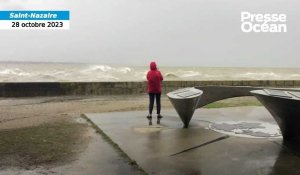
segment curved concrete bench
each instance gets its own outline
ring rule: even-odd
[[[266,107],[266,108],[272,115],[274,119],[275,119],[281,130],[282,135],[285,140],[289,140],[297,138],[299,139],[300,133],[300,92],[298,91],[289,91],[275,90],[265,89],[263,90],[255,90],[250,92]]]
[[[203,94],[197,106],[197,108],[199,108],[211,103],[225,99],[237,97],[246,96],[252,96],[254,95],[249,92],[253,90],[257,90],[264,89],[261,87],[241,86],[198,86],[194,88],[196,88],[203,91]]]
[[[253,96],[250,92],[250,91],[259,89],[263,88],[244,86],[199,86],[197,87],[185,88],[177,90],[167,93],[167,95],[178,114],[184,124],[184,127],[187,128],[195,110],[208,104],[221,100],[229,98],[244,96]],[[181,92],[196,91],[197,89],[199,93],[198,96],[192,96],[184,98],[177,95]]]
[[[274,88],[266,90],[262,87],[240,86],[198,86],[193,89],[198,89],[202,93],[196,98],[188,99],[176,98],[175,93],[188,88],[181,89],[168,93],[167,95],[169,98],[184,124],[184,127],[188,127],[190,121],[195,110],[204,106],[211,103],[221,100],[229,98],[245,96],[255,96],[268,110],[272,115],[278,124],[281,130],[284,139],[286,140],[300,136],[300,116],[300,89],[294,89]]]
[[[181,89],[171,92],[170,91],[167,95],[169,98],[176,111],[184,124],[184,127],[187,128],[192,117],[196,108],[197,108],[200,100],[203,93],[204,92],[200,90],[195,88],[183,88],[185,89]]]

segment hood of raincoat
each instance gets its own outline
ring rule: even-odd
[[[155,62],[151,62],[150,65],[150,69],[153,70],[157,70],[157,67]]]

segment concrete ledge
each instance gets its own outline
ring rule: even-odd
[[[44,96],[53,96],[76,95],[120,95],[141,94],[146,93],[147,82],[141,82],[143,81],[139,82],[23,82],[4,82],[0,83],[0,97],[21,97]],[[236,80],[232,81],[228,80],[222,80],[218,81],[163,81],[163,93],[167,93],[180,88],[186,87],[201,86],[213,85],[220,86],[218,85],[237,86],[245,86],[268,87],[278,87],[295,88],[300,87],[300,80]]]

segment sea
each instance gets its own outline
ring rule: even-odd
[[[118,66],[102,64],[69,63],[43,63],[21,62],[0,62],[0,82],[104,82],[127,81],[142,81],[146,80],[146,75],[149,68],[148,66]],[[164,77],[164,80],[191,80],[195,81],[206,80],[300,80],[300,68],[252,68],[230,67],[160,67],[159,69]]]

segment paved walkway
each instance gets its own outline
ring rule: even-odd
[[[268,112],[262,107],[239,107],[237,108],[209,109],[201,109],[197,110],[191,122],[190,128],[186,129],[182,129],[182,123],[173,110],[169,111],[164,111],[165,116],[159,125],[148,126],[144,111],[136,112],[120,112],[96,114],[86,114],[86,116],[102,130],[132,159],[137,161],[137,164],[150,174],[228,174],[247,174],[251,175],[256,174],[300,174],[300,158],[287,148],[282,149],[281,142],[282,138],[249,138],[232,136],[207,129],[210,123],[226,121],[247,121],[266,122],[271,124],[275,124],[275,122]]]

